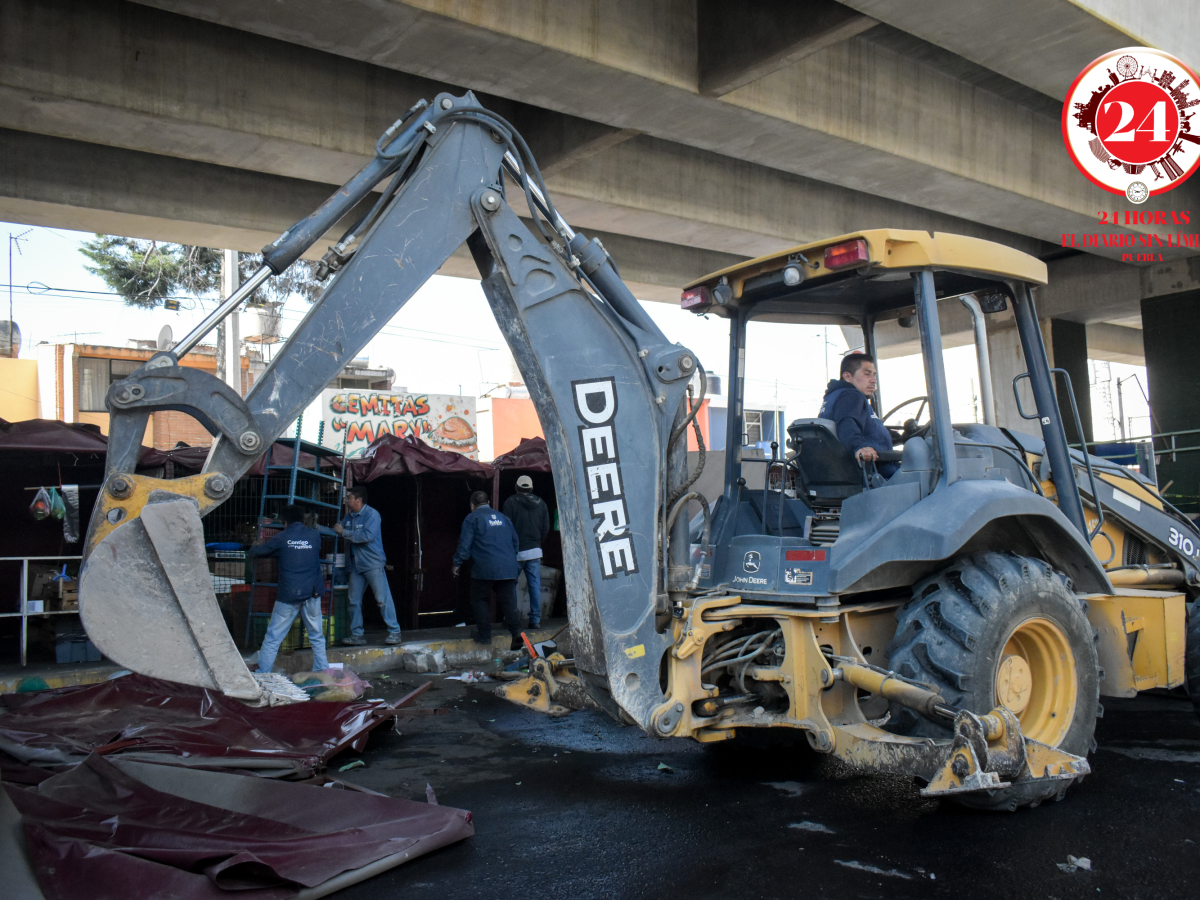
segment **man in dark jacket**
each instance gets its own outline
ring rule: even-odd
[[[283,531],[250,549],[251,557],[275,557],[278,561],[276,600],[258,656],[258,672],[268,672],[272,670],[280,646],[297,615],[302,616],[313,653],[312,671],[320,671],[329,668],[322,626],[321,597],[326,586],[320,567],[320,534],[303,524],[304,512],[299,506],[289,505],[282,510],[280,517],[286,526]]]
[[[453,559],[453,574],[457,576],[461,567],[469,558],[472,562],[470,596],[477,629],[474,639],[476,643],[491,645],[491,617],[488,605],[489,592],[494,588],[504,619],[512,637],[511,650],[522,647],[519,617],[514,594],[515,583],[518,572],[517,557],[519,542],[517,533],[508,517],[490,507],[487,494],[477,490],[470,498],[472,511],[464,521],[458,546]]]
[[[840,380],[829,382],[818,417],[835,421],[838,439],[860,462],[877,461],[879,452],[893,451],[892,437],[877,416],[870,401],[877,387],[877,373],[874,357],[864,353],[850,353],[843,358],[840,370]],[[877,462],[876,466],[878,473],[887,479],[900,467],[897,462]]]
[[[503,506],[503,512],[512,522],[519,538],[518,569],[526,574],[530,606],[528,626],[536,629],[540,623],[540,604],[541,594],[540,573],[543,543],[550,530],[550,517],[546,503],[532,492],[533,484],[529,475],[522,475],[517,479],[516,488],[517,492],[506,500]]]

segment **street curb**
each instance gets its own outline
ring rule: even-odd
[[[370,644],[357,647],[333,646],[328,648],[327,657],[331,663],[341,663],[358,674],[371,674],[403,669],[403,655],[444,651],[447,667],[453,669],[484,667],[509,654],[510,636],[505,632],[496,633],[489,648],[473,642],[470,628],[450,629],[430,629],[428,635],[413,631],[414,640],[405,640],[400,645]],[[31,667],[19,672],[0,674],[0,694],[36,691],[101,683],[129,670],[112,663],[98,663],[81,666],[63,666],[51,665]],[[311,668],[311,650],[305,649],[277,657],[276,670],[283,669],[288,676]],[[525,632],[533,643],[549,639],[566,623],[552,621],[537,629]]]

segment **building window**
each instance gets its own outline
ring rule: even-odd
[[[106,412],[105,399],[108,389],[113,382],[120,380],[136,371],[143,363],[138,360],[114,360],[94,358],[79,358],[79,412]]]
[[[763,439],[763,415],[762,411],[745,410],[744,415],[744,444],[748,446],[760,443]]]
[[[336,388],[344,390],[368,390],[372,387],[369,378],[342,377],[336,378]]]

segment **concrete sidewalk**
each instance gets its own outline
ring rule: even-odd
[[[368,644],[354,647],[331,645],[326,653],[330,662],[343,664],[360,675],[403,669],[405,654],[433,653],[443,650],[449,668],[456,669],[486,666],[509,655],[510,635],[495,627],[491,646],[480,646],[473,641],[471,626],[407,631],[400,645],[383,644],[384,633],[367,635]],[[109,679],[128,670],[109,662],[77,664],[43,664],[0,667],[0,693],[36,691],[69,686],[95,684]],[[305,649],[278,655],[275,670],[283,669],[288,675],[310,670],[312,650]],[[526,633],[534,643],[550,638],[566,624],[565,619],[545,621],[540,628]],[[560,647],[567,636],[565,631],[558,639]]]

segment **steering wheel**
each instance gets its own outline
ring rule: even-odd
[[[928,412],[929,402],[929,397],[925,395],[911,398],[895,406],[883,416],[882,422],[892,436],[894,444],[901,444],[914,437],[923,437],[929,428],[930,420],[927,415],[924,423],[920,423],[921,415]],[[905,420],[902,426],[887,425],[887,421],[900,410],[914,403],[920,403],[914,416]]]

